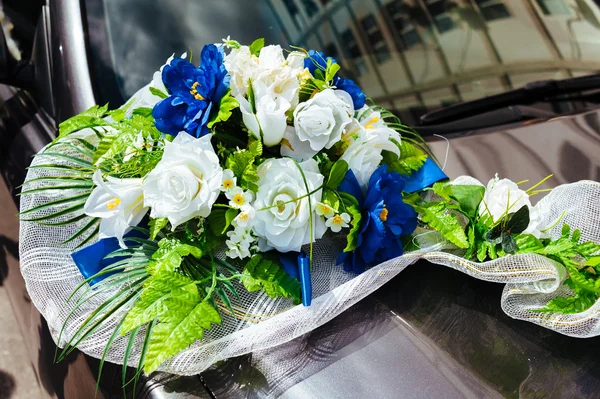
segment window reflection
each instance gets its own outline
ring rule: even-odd
[[[593,0],[318,0],[282,0],[293,21],[296,15],[306,19],[299,35],[288,37],[289,42],[300,45],[323,42],[321,46],[330,55],[338,58],[376,102],[389,104],[410,123],[416,123],[418,116],[427,110],[512,89],[541,76],[561,78],[600,71],[600,10]]]

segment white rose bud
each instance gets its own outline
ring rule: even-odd
[[[530,222],[524,233],[531,234],[541,238],[543,234],[539,231],[540,217],[539,212],[532,206],[527,192],[519,188],[516,183],[508,179],[499,179],[497,174],[495,178],[490,180],[488,184],[482,201],[479,207],[479,216],[490,215],[493,219],[495,223],[508,213],[514,213],[522,207],[527,206],[530,212]]]
[[[307,101],[299,104],[294,111],[294,119],[295,135],[289,129],[285,136],[290,146],[282,146],[281,151],[282,156],[289,156],[301,160],[309,159],[324,148],[329,149],[336,143],[340,141],[343,130],[352,120],[351,116],[354,111],[349,94],[341,90],[326,89]]]

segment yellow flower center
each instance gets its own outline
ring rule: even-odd
[[[388,215],[388,211],[384,203],[384,206],[379,216],[381,221],[383,222],[387,221]]]
[[[343,219],[340,214],[338,214],[333,217],[333,223],[337,225],[339,225],[343,224]]]
[[[107,208],[110,210],[112,210],[120,204],[120,200],[119,198],[115,198],[107,204]]]
[[[243,195],[241,194],[236,194],[233,199],[234,202],[238,205],[243,205],[245,201],[245,199]]]
[[[371,120],[369,120],[365,126],[366,129],[373,129],[374,127],[373,125],[379,121],[379,117],[375,115]]]
[[[233,186],[233,181],[229,179],[223,182],[223,188],[228,189],[232,188]]]
[[[245,212],[241,212],[243,213],[240,213],[239,218],[243,221],[247,221],[249,218],[249,213]]]
[[[190,94],[192,94],[196,100],[204,100],[204,97],[198,93],[197,88],[200,84],[198,82],[194,82],[192,86],[192,90],[190,90]]]
[[[285,205],[284,201],[278,200],[277,203],[277,208],[280,213],[282,213],[285,209]]]

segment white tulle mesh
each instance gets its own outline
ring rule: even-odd
[[[483,263],[468,262],[434,235],[424,234],[416,238],[426,249],[404,255],[371,268],[359,275],[344,272],[335,262],[343,243],[333,238],[322,240],[315,245],[312,279],[314,299],[310,307],[294,306],[287,299],[272,299],[261,293],[249,293],[239,287],[240,299],[231,298],[236,314],[235,318],[223,311],[223,322],[206,333],[204,338],[162,365],[160,370],[174,374],[189,375],[199,373],[217,361],[281,344],[306,333],[327,322],[387,282],[409,265],[420,259],[447,266],[483,280],[506,284],[501,300],[503,310],[512,317],[529,321],[570,336],[587,337],[600,335],[600,301],[583,313],[568,315],[531,312],[527,310],[542,307],[551,298],[569,293],[561,283],[565,276],[564,267],[540,255],[514,255]],[[47,321],[53,336],[57,340],[62,326],[73,309],[73,301],[68,301],[69,296],[83,278],[69,256],[78,241],[64,245],[60,244],[86,223],[85,219],[73,225],[58,227],[46,226],[31,222],[22,222],[20,236],[21,269],[32,301]],[[585,181],[557,187],[535,206],[542,212],[544,222],[549,225],[564,215],[562,221],[582,231],[581,240],[600,242],[600,183]],[[116,325],[116,318],[111,318],[93,334],[77,345],[80,350],[99,359]],[[63,346],[74,334],[77,328],[111,293],[105,293],[93,297],[74,312],[65,327],[59,345]],[[21,211],[26,210],[72,193],[58,191],[53,196],[46,193],[25,195],[21,200]],[[122,363],[128,337],[120,337],[114,343],[106,358],[109,362]],[[29,169],[24,190],[40,187],[39,183],[31,180],[41,176],[56,173],[40,169]],[[130,364],[138,364],[142,335],[140,333],[133,349]],[[35,158],[34,164],[60,163],[57,159]],[[476,180],[462,176],[455,181],[464,184],[475,184]],[[560,236],[561,222],[549,232],[553,238]],[[135,102],[134,107],[148,105],[142,101]],[[42,210],[36,216],[47,214],[51,210]]]

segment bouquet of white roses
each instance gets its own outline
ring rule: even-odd
[[[595,306],[600,293],[599,229],[570,230],[569,225],[582,228],[582,215],[598,216],[599,187],[595,183],[562,186],[533,207],[530,201],[539,184],[526,191],[507,179],[494,179],[486,186],[467,177],[448,183],[419,135],[384,108],[368,103],[365,94],[354,82],[341,76],[337,62],[321,53],[298,48],[288,51],[259,39],[247,47],[227,38],[223,44],[204,46],[198,67],[184,56],[171,57],[145,88],[119,110],[95,107],[60,124],[60,136],[36,156],[22,191],[22,269],[34,302],[48,320],[64,356],[77,347],[89,354],[150,372],[159,369],[182,374],[196,373],[218,360],[285,342],[326,322],[419,259],[445,264],[486,280],[524,285],[531,291],[505,292],[502,305],[509,314],[545,325],[549,315],[583,312]],[[600,334],[595,318],[582,336]],[[578,203],[565,210],[564,198],[572,198],[577,191]],[[568,273],[568,287],[560,285]],[[515,264],[526,264],[520,273]]]

